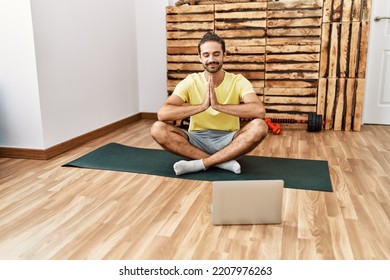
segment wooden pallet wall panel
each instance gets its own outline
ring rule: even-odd
[[[362,101],[364,94],[364,90],[361,86],[365,81],[369,27],[369,22],[371,7],[371,0],[324,0],[323,13],[322,36],[320,70],[320,77],[328,80],[326,83],[325,92],[320,93],[326,97],[325,108],[321,109],[318,105],[317,113],[321,110],[324,114],[326,122],[325,128],[337,130],[352,130],[359,131],[361,124]],[[319,92],[325,88],[319,88]],[[336,84],[336,90],[333,88]]]
[[[262,2],[258,3],[219,4],[215,4],[215,32],[224,38],[227,48],[227,56],[224,63],[224,69],[233,73],[240,74],[249,79],[254,87],[256,93],[262,101],[263,100],[265,71],[265,55],[266,33],[267,2]]]
[[[224,68],[228,71],[242,74],[251,81],[257,93],[266,106],[268,118],[292,118],[298,120],[306,120],[308,112],[316,112],[324,117],[326,129],[343,130],[360,130],[367,58],[368,37],[370,27],[369,22],[371,14],[371,0],[258,0],[257,2],[228,4],[202,5],[175,7],[167,7],[167,49],[168,93],[172,92],[178,82],[190,73],[204,70],[198,59],[197,44],[206,31],[214,31],[225,39],[228,55],[225,60]]]
[[[357,22],[368,21],[370,20],[371,12],[372,0],[323,0],[323,23],[340,22]]]
[[[317,102],[317,91],[319,75],[319,67],[321,44],[322,1],[291,1],[284,0],[268,3],[266,61],[265,88],[264,102],[267,112],[267,116],[273,118],[290,118],[298,120],[307,120],[308,113],[312,112],[316,112]]]
[[[198,5],[196,6],[190,6],[172,7],[170,6],[166,8],[166,23],[167,55],[167,76],[168,80],[167,84],[168,90],[168,94],[172,93],[176,85],[190,73],[202,71],[203,69],[202,65],[199,63],[197,46],[200,40],[207,31],[214,31],[215,14],[213,5]]]

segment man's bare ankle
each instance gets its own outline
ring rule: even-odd
[[[205,158],[201,159],[206,170],[212,167],[214,165],[210,164],[209,160],[206,160],[209,158]]]

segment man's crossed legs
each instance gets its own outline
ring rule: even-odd
[[[266,136],[268,131],[268,127],[263,119],[254,119],[234,134],[232,141],[221,149],[213,153],[205,149],[204,150],[190,143],[189,137],[183,130],[167,123],[159,121],[155,122],[151,129],[151,135],[164,149],[173,153],[192,159],[188,161],[184,160],[175,163],[174,168],[177,175],[204,170],[206,170],[213,166],[231,171],[235,173],[240,173],[241,169],[240,165],[235,159],[253,150]]]

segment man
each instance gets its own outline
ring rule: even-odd
[[[192,160],[183,160],[174,164],[173,168],[177,175],[209,169],[214,166],[237,173],[241,173],[241,167],[236,159],[254,149],[267,136],[268,128],[264,120],[265,109],[248,80],[241,75],[236,75],[222,70],[223,63],[226,56],[225,42],[217,35],[213,33],[205,33],[198,46],[199,59],[205,70],[204,72],[191,74],[179,83],[158,112],[158,121],[154,123],[151,129],[151,135],[163,148],[171,152],[185,157]],[[190,123],[188,132],[165,122],[184,119],[190,117]],[[240,129],[240,118],[254,119]]]

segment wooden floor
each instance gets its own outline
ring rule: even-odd
[[[283,223],[279,225],[213,226],[210,219],[211,186],[209,182],[195,181],[119,172],[93,170],[63,167],[61,165],[109,142],[115,142],[139,147],[159,148],[148,134],[152,121],[142,120],[51,160],[40,161],[0,158],[0,259],[241,259],[390,259],[390,126],[363,126],[362,132],[341,132],[329,131],[317,133],[309,133],[303,130],[284,130],[282,135],[270,135],[250,154],[265,156],[328,160],[334,193],[288,189],[284,189]]]

